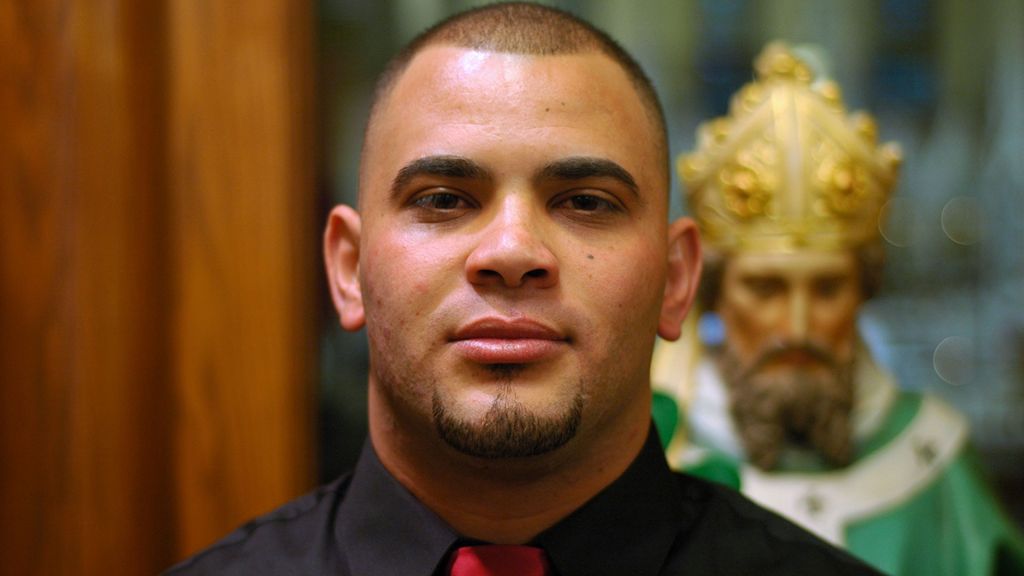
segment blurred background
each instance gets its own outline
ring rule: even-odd
[[[16,0],[0,4],[0,507],[0,539],[6,546],[2,574],[152,574],[216,539],[243,521],[340,474],[353,463],[365,435],[366,346],[364,333],[346,334],[337,326],[320,271],[319,231],[331,204],[355,201],[358,153],[373,80],[389,56],[424,27],[475,2],[448,0],[272,0],[230,1]],[[842,87],[847,107],[876,115],[882,140],[900,142],[906,161],[883,233],[889,245],[884,289],[864,312],[861,327],[873,349],[904,387],[936,393],[966,413],[984,466],[1012,514],[1024,521],[1024,0],[883,0],[568,0],[548,3],[571,10],[610,32],[644,65],[659,91],[668,117],[673,156],[693,147],[697,123],[727,112],[729,96],[752,77],[752,59],[773,38],[804,46]],[[684,214],[676,180],[672,215]]]

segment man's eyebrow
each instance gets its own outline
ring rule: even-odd
[[[590,178],[611,178],[618,181],[627,187],[635,195],[639,196],[639,189],[633,176],[624,168],[618,164],[608,159],[592,157],[571,157],[559,160],[546,165],[537,175],[541,179],[578,180]]]
[[[490,173],[475,162],[465,157],[450,155],[438,155],[419,158],[403,166],[392,181],[391,190],[392,195],[396,195],[413,179],[418,176],[436,176],[450,178],[477,179],[490,179]]]

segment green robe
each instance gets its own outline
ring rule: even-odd
[[[885,416],[859,444],[854,463],[839,472],[806,467],[765,473],[720,450],[695,445],[688,435],[685,418],[670,388],[655,384],[654,419],[673,467],[738,488],[754,500],[787,516],[834,543],[844,547],[886,573],[902,576],[1024,575],[1024,539],[1012,521],[1005,515],[984,479],[967,439],[966,423],[963,417],[934,397],[894,390]]]

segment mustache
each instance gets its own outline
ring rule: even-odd
[[[821,363],[831,370],[839,369],[839,362],[827,349],[812,342],[795,343],[791,342],[774,342],[767,345],[759,354],[754,362],[740,373],[739,377],[745,379],[758,372],[767,365],[790,354],[804,354]]]

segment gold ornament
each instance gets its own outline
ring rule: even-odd
[[[877,129],[871,116],[861,113],[847,116],[837,84],[829,81],[816,81],[812,68],[782,43],[770,43],[755,61],[757,79],[733,95],[728,116],[705,122],[698,131],[698,150],[678,158],[677,169],[687,188],[687,200],[707,245],[727,251],[783,251],[848,248],[879,240],[879,216],[896,183],[902,154],[896,144],[877,145]]]

